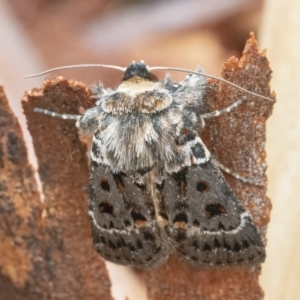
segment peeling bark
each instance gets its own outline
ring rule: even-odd
[[[72,88],[63,83],[48,87],[42,92],[35,89],[31,95],[25,96],[24,106],[39,162],[39,171],[42,179],[45,198],[42,202],[38,193],[32,170],[27,159],[27,153],[19,125],[8,105],[3,91],[1,91],[0,108],[0,165],[1,170],[0,179],[0,236],[1,240],[0,255],[0,299],[113,299],[110,295],[110,283],[104,262],[93,250],[90,226],[87,214],[87,198],[83,188],[86,184],[88,176],[86,149],[76,138],[78,136],[73,124],[68,127],[74,130],[63,129],[59,130],[51,125],[51,118],[45,118],[44,122],[31,110],[42,97],[44,102],[50,94],[51,103],[55,104],[55,95],[64,101],[64,97],[76,98],[76,84]],[[80,85],[80,97],[84,102],[89,93]],[[60,124],[61,128],[66,125]]]
[[[227,174],[225,176],[228,182],[245,208],[251,213],[254,222],[266,243],[266,228],[269,221],[271,206],[270,200],[266,196],[266,188],[265,135],[266,121],[271,114],[274,103],[266,100],[248,95],[224,83],[210,80],[205,100],[207,112],[227,107],[242,96],[246,95],[248,99],[241,105],[229,113],[206,121],[206,127],[202,135],[205,144],[219,162],[242,176],[258,179],[264,183],[264,187],[246,184]],[[166,299],[195,299],[199,300],[228,299],[233,300],[248,299],[255,300],[263,298],[263,292],[258,283],[258,277],[260,273],[260,266],[248,267],[231,267],[220,269],[197,269],[180,261],[172,256],[167,263],[160,268],[151,272],[142,272],[148,287],[149,298],[157,300]],[[241,60],[231,57],[222,67],[222,77],[246,89],[267,97],[275,98],[275,94],[271,95],[270,88],[271,70],[264,52],[259,54],[257,43],[253,34],[247,42]]]
[[[41,228],[40,226],[42,207],[32,169],[27,160],[27,152],[20,127],[10,108],[2,87],[0,90],[0,196],[0,238],[1,242],[0,253],[0,299],[24,299],[24,295],[29,295],[34,299],[42,299],[43,293],[40,291],[46,289],[45,273],[43,267],[42,249],[43,245]],[[39,281],[38,287],[34,284]]]
[[[39,165],[39,172],[43,187],[44,197],[43,229],[45,233],[44,253],[45,257],[45,267],[50,285],[50,291],[52,299],[112,299],[110,295],[110,284],[104,262],[96,253],[93,248],[89,219],[87,214],[88,204],[85,188],[88,181],[88,165],[85,146],[80,141],[74,122],[66,122],[35,113],[33,109],[37,107],[45,107],[58,111],[63,111],[67,109],[69,113],[77,113],[76,109],[93,105],[93,101],[89,99],[90,93],[82,84],[57,78],[53,80],[46,80],[41,90],[34,89],[23,98],[23,106],[30,132],[32,136],[35,150]]]

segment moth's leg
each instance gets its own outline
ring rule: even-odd
[[[235,102],[229,106],[220,110],[215,111],[201,115],[202,118],[205,119],[215,117],[229,112],[244,102],[247,98],[247,97],[243,96],[245,97],[243,97]]]
[[[61,119],[70,120],[80,120],[78,119],[82,116],[81,115],[65,114],[61,114],[44,109],[38,108],[34,108],[34,112],[41,113],[48,115],[52,117],[61,118]]]
[[[215,165],[216,163],[218,167],[225,172],[229,174],[235,178],[243,182],[253,185],[260,186],[264,186],[264,183],[262,181],[251,178],[240,176],[238,173],[234,172],[228,168],[226,167],[222,164],[214,159]]]

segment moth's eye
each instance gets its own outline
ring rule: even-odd
[[[209,186],[208,183],[203,180],[199,180],[196,185],[196,187],[198,191],[204,193],[202,192],[207,192],[209,190]]]
[[[207,219],[211,219],[212,217],[224,214],[226,214],[226,210],[224,206],[219,203],[215,203],[217,204],[210,204],[205,207],[206,213],[205,211],[205,215]]]
[[[107,180],[103,178],[100,180],[100,185],[103,190],[107,192],[111,191],[110,190],[110,186]]]
[[[113,213],[113,206],[110,202],[106,201],[104,201],[100,203],[99,206],[99,212],[102,213],[106,213],[112,215]]]

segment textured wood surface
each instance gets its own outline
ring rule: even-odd
[[[205,143],[217,159],[232,170],[244,176],[248,176],[260,179],[263,183],[266,179],[265,174],[266,169],[265,160],[265,122],[271,113],[274,102],[267,101],[250,96],[246,102],[229,114],[207,121],[206,128],[203,135]],[[238,300],[243,299],[262,299],[263,293],[258,282],[258,277],[260,273],[260,267],[243,268],[239,267],[233,268],[199,270],[181,262],[173,256],[166,264],[157,270],[143,273],[148,286],[149,298],[157,300],[166,299],[197,299],[201,300],[224,299]],[[271,96],[269,84],[271,77],[271,70],[267,59],[264,53],[259,53],[256,41],[253,35],[247,42],[241,59],[231,58],[223,65],[222,74],[225,78],[247,89],[269,97]],[[264,239],[265,237],[271,206],[270,200],[266,196],[266,188],[245,184],[229,175],[225,176],[242,203],[250,212]],[[222,108],[227,106],[244,94],[225,84],[211,80],[208,93],[206,98],[208,111]]]
[[[104,262],[93,250],[89,219],[87,213],[88,204],[85,189],[88,179],[88,166],[85,146],[80,142],[74,122],[65,122],[33,112],[34,107],[46,107],[55,110],[77,113],[77,109],[91,105],[90,92],[81,84],[59,79],[46,80],[41,90],[33,90],[26,95],[23,100],[23,106],[28,124],[28,128],[32,136],[35,150],[39,165],[39,172],[45,198],[44,203],[43,227],[46,234],[46,248],[48,275],[51,282],[51,296],[55,299],[111,299],[110,292],[110,284]]]
[[[93,251],[89,220],[87,214],[87,202],[86,195],[83,189],[87,181],[88,176],[86,152],[86,148],[79,142],[77,133],[73,126],[69,126],[61,123],[51,124],[51,118],[43,120],[33,112],[33,107],[39,104],[42,98],[45,103],[49,94],[51,103],[59,106],[55,101],[55,96],[59,96],[63,105],[65,98],[69,96],[76,104],[76,83],[70,89],[65,81],[54,87],[50,86],[42,91],[34,90],[31,95],[25,96],[24,106],[39,162],[39,172],[43,183],[44,201],[40,200],[32,170],[28,163],[26,150],[19,125],[8,105],[3,91],[0,92],[0,192],[0,300],[31,299],[113,299],[110,295],[110,284],[103,260]],[[78,97],[85,102],[89,94],[86,89],[80,86],[81,92]]]

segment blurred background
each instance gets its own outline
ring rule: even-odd
[[[256,34],[261,52],[265,47],[273,70],[272,89],[276,90],[278,102],[268,124],[267,141],[267,154],[269,185],[268,194],[274,203],[268,233],[267,260],[262,269],[261,284],[265,292],[265,299],[300,299],[300,292],[298,286],[300,279],[300,173],[300,89],[298,83],[300,79],[300,60],[299,56],[300,44],[300,1],[294,0],[219,0],[131,0],[123,1],[87,0],[83,1],[65,0],[0,0],[0,84],[4,87],[12,108],[22,125],[32,165],[37,167],[29,135],[26,130],[26,123],[21,109],[20,100],[26,90],[41,86],[44,77],[22,80],[23,76],[36,73],[54,67],[73,64],[98,63],[126,66],[134,60],[139,62],[142,58],[148,65],[181,67],[194,69],[200,64],[208,74],[219,75],[222,63],[235,54],[239,58],[251,30]],[[143,283],[127,268],[107,264],[113,284],[113,295],[116,300],[125,298],[142,300],[147,298]],[[115,87],[123,75],[115,71],[100,69],[61,70],[57,75],[84,82],[89,85],[101,81],[107,86]],[[184,75],[174,74],[173,79],[181,79]]]

